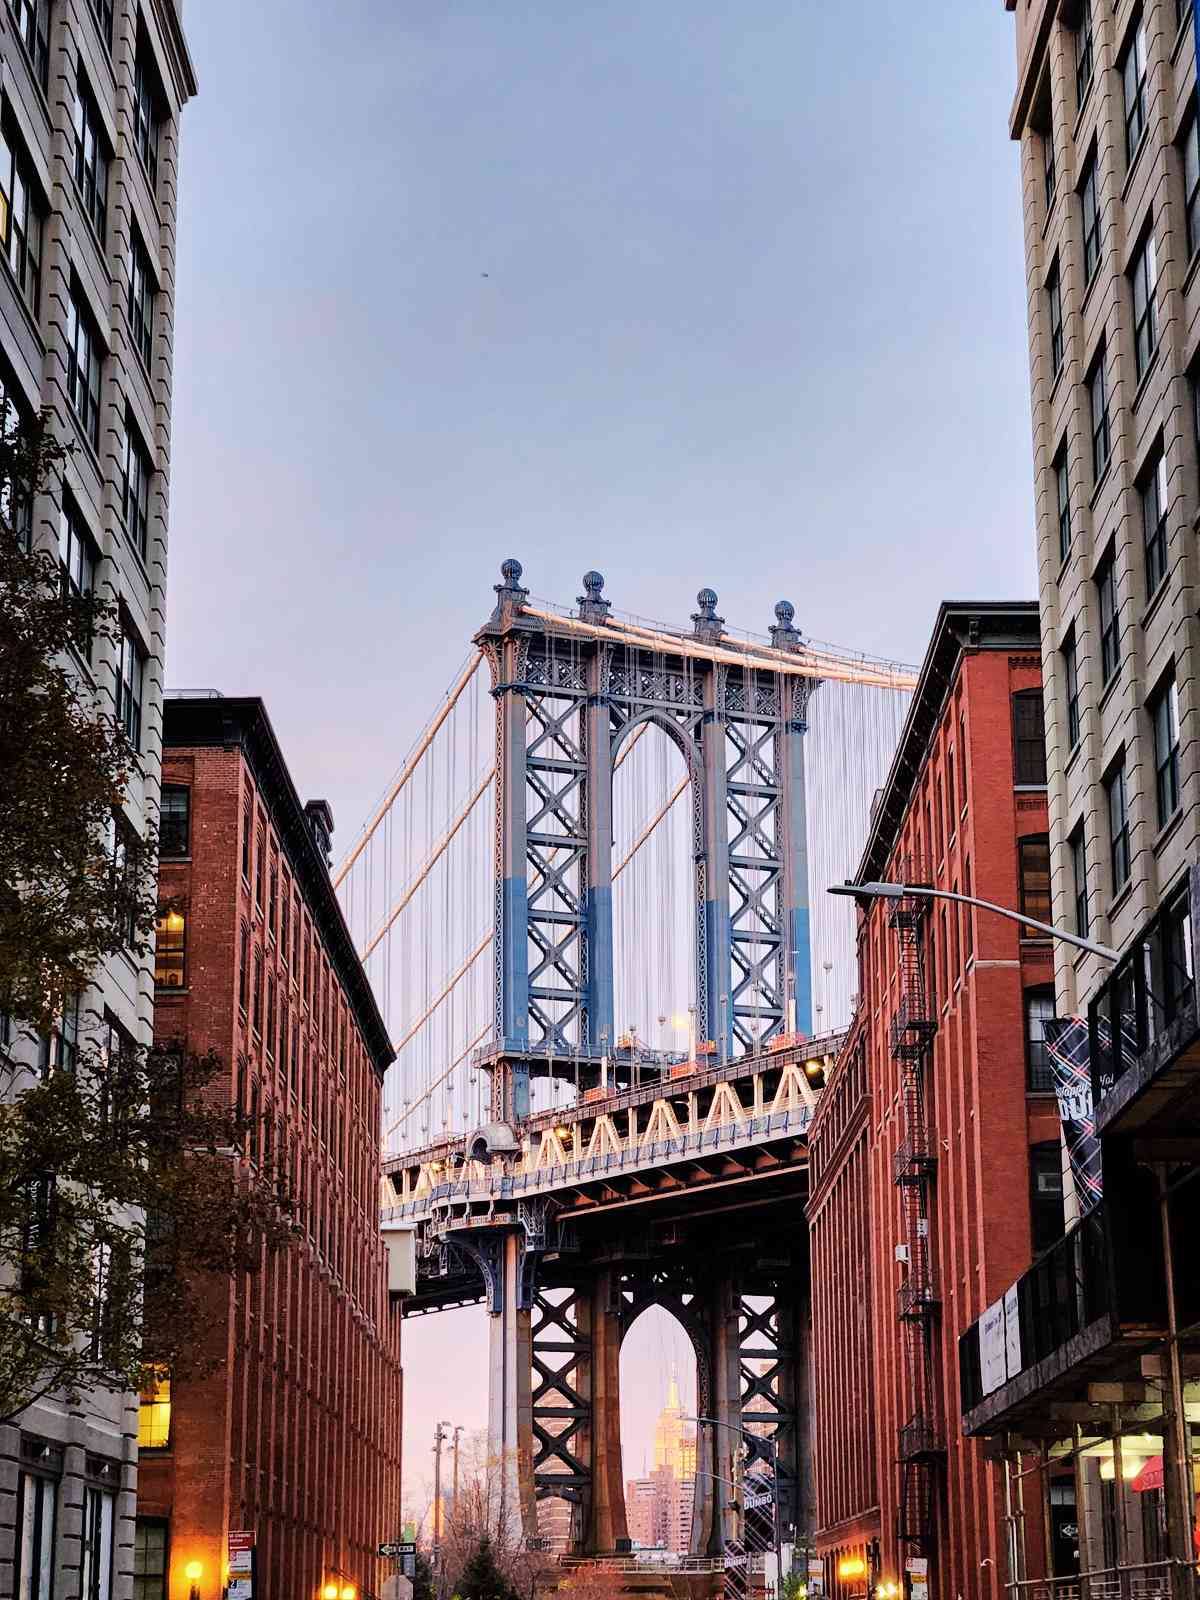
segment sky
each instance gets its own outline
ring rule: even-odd
[[[519,557],[533,594],[570,604],[587,569],[599,568],[616,607],[670,623],[686,622],[700,586],[715,587],[730,624],[765,632],[776,599],[790,598],[806,634],[895,659],[920,661],[939,601],[1035,595],[1030,429],[1018,158],[1006,132],[1014,81],[1012,21],[1000,0],[740,0],[440,0],[187,0],[183,16],[201,87],[182,132],[168,629],[168,686],[263,695],[302,795],[328,796],[345,847],[456,672],[491,605],[501,559]],[[437,1417],[481,1427],[486,1414],[486,1318],[473,1310],[407,1324],[406,1466],[423,1477]],[[631,1464],[648,1448],[664,1358],[648,1335],[626,1363]]]

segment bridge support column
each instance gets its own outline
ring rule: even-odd
[[[620,1377],[621,1324],[612,1270],[598,1272],[593,1285],[591,1316],[592,1360],[591,1499],[586,1548],[589,1553],[613,1552],[619,1539],[628,1539],[621,1450]]]
[[[738,1309],[732,1278],[726,1273],[718,1277],[707,1294],[703,1314],[707,1329],[711,1363],[707,1395],[702,1384],[698,1392],[698,1412],[713,1419],[713,1423],[699,1425],[697,1443],[697,1480],[694,1516],[693,1548],[698,1554],[722,1555],[725,1541],[739,1537],[740,1517],[734,1505],[738,1497],[733,1486],[739,1482],[741,1451],[741,1406]]]
[[[807,704],[811,690],[808,680],[781,681],[781,719],[776,760],[782,786],[781,825],[783,837],[779,844],[783,865],[784,931],[787,943],[784,953],[785,992],[788,998],[786,1027],[808,1035],[812,1033],[812,992],[804,741],[807,730]]]
[[[531,1367],[531,1311],[520,1307],[522,1235],[516,1231],[506,1233],[499,1243],[499,1306],[490,1316],[489,1445],[492,1470],[500,1475],[500,1518],[513,1535],[536,1533],[536,1508],[534,1496]]]

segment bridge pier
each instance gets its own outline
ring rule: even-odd
[[[614,1271],[610,1267],[597,1272],[592,1286],[591,1315],[593,1363],[591,1446],[591,1504],[585,1544],[589,1552],[611,1552],[629,1535],[626,1514],[621,1439],[620,1378],[621,1323]]]
[[[488,1433],[491,1469],[499,1474],[500,1521],[515,1536],[537,1532],[533,1479],[531,1324],[530,1310],[521,1304],[523,1237],[518,1229],[502,1234],[497,1244],[498,1310],[493,1304],[490,1327],[489,1426]]]

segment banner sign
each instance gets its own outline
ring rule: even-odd
[[[1049,1018],[1044,1026],[1046,1044],[1051,1063],[1064,1140],[1070,1161],[1072,1177],[1081,1215],[1087,1214],[1102,1197],[1102,1177],[1100,1144],[1095,1131],[1088,1024],[1085,1017]],[[1098,1029],[1105,1029],[1104,1019],[1098,1019]],[[1102,1037],[1099,1042],[1103,1049],[1107,1043]]]
[[[225,1592],[228,1600],[254,1600],[254,1563],[255,1535],[253,1530],[230,1530],[227,1539],[228,1586]]]

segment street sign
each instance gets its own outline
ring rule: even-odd
[[[748,1511],[761,1509],[772,1504],[773,1500],[773,1494],[770,1490],[763,1492],[751,1492],[746,1494],[744,1498],[745,1509]]]
[[[397,1561],[400,1565],[402,1575],[408,1578],[415,1578],[416,1543],[412,1541],[388,1541],[377,1546],[378,1554],[381,1558]]]
[[[551,1546],[550,1537],[533,1535],[525,1537],[525,1550],[532,1552],[545,1552],[550,1550]]]

